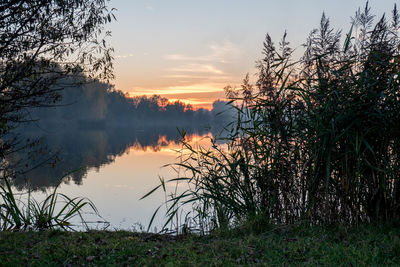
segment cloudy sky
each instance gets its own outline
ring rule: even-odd
[[[224,97],[223,89],[226,85],[239,86],[246,73],[254,74],[256,71],[254,67],[255,61],[261,58],[262,42],[268,32],[277,43],[286,29],[292,46],[300,53],[302,44],[311,30],[317,27],[323,11],[330,18],[333,26],[346,32],[350,29],[350,18],[358,8],[365,6],[365,0],[191,0],[110,0],[109,6],[116,8],[115,14],[117,18],[108,28],[113,32],[109,41],[115,50],[115,68],[116,80],[114,81],[116,88],[132,95],[153,94],[160,94],[173,100],[178,99],[191,103],[198,107],[209,107],[213,100]],[[392,10],[395,0],[369,0],[373,13],[379,16]]]

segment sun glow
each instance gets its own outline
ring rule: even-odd
[[[192,105],[194,109],[204,108],[211,110],[213,102],[219,99],[224,101],[225,97],[225,92],[220,88],[215,87],[211,86],[201,85],[192,85],[188,86],[180,86],[172,87],[164,89],[156,90],[136,90],[133,92],[127,92],[130,97],[140,96],[144,96],[159,95],[166,98],[171,102],[180,101],[186,104]]]

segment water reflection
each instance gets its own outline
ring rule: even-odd
[[[139,129],[131,128],[114,128],[99,130],[70,130],[66,129],[61,131],[47,132],[40,130],[21,131],[17,136],[21,139],[40,140],[35,150],[31,147],[14,154],[9,160],[14,166],[18,173],[13,182],[14,186],[21,190],[28,187],[34,190],[46,190],[46,188],[56,186],[62,182],[81,185],[88,172],[92,170],[99,172],[100,167],[113,163],[116,158],[133,151],[154,152],[160,151],[161,149],[177,145],[180,139],[180,135],[176,127],[148,127]],[[209,129],[205,127],[185,127],[188,139],[201,135],[207,134]]]

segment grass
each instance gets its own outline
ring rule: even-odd
[[[58,187],[55,187],[53,191],[47,195],[44,200],[40,202],[32,198],[29,190],[27,193],[27,199],[21,199],[20,195],[16,195],[13,191],[8,177],[5,174],[0,181],[0,231],[19,231],[34,230],[55,229],[74,230],[71,220],[75,217],[79,217],[83,225],[88,229],[88,227],[83,217],[85,209],[86,208],[98,215],[97,209],[89,199],[77,197],[71,198],[63,194],[57,192]]]
[[[249,233],[245,230],[237,230],[203,236],[185,235],[177,236],[159,235],[118,231],[114,232],[98,231],[80,232],[52,231],[32,232],[0,232],[0,266],[51,266],[55,265],[74,266],[107,266],[227,266],[249,265],[268,266],[283,266],[290,265],[299,266],[314,265],[333,266],[400,265],[400,227],[377,225],[365,225],[348,229],[342,227],[300,226],[292,225],[272,228],[260,233]]]
[[[178,214],[182,206],[191,204],[195,215],[191,218],[185,215],[185,222],[191,219],[206,227],[200,230],[207,236],[185,235],[173,236],[126,232],[89,231],[72,233],[58,230],[18,233],[0,232],[0,265],[31,265],[35,266],[58,265],[98,265],[185,266],[288,265],[301,266],[316,265],[331,266],[400,265],[400,227],[380,224],[361,224],[368,222],[398,222],[400,217],[400,126],[400,75],[400,15],[395,5],[390,21],[384,16],[373,26],[373,16],[367,3],[365,9],[357,11],[354,22],[343,43],[340,32],[331,28],[329,20],[323,15],[318,29],[314,30],[307,39],[304,56],[298,61],[292,58],[294,50],[289,47],[285,34],[277,47],[267,34],[263,51],[264,58],[258,63],[259,72],[257,82],[251,85],[248,74],[239,90],[232,89],[232,102],[238,113],[237,121],[232,123],[226,150],[213,140],[210,150],[194,148],[182,138],[184,148],[177,164],[178,177],[167,181],[160,179],[160,184],[142,198],[148,197],[157,189],[166,190],[165,182],[183,183],[190,185],[182,193],[172,192],[167,199],[167,226]],[[3,189],[5,213],[0,213],[15,230],[27,230],[25,216],[8,187]],[[56,200],[55,194],[35,210],[36,217],[52,221]],[[72,210],[64,220],[56,220],[56,226],[64,226],[72,214],[80,214],[80,208],[91,203],[76,199],[70,200],[64,196]],[[185,224],[176,232],[187,233],[193,230]],[[36,229],[53,228],[54,224],[40,223]],[[305,220],[309,222],[307,226],[297,223]]]

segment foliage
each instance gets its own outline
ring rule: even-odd
[[[323,13],[318,29],[312,30],[304,46],[304,54],[299,60],[295,60],[285,34],[276,47],[268,34],[265,39],[263,52],[264,58],[256,63],[259,70],[257,81],[253,86],[246,75],[241,89],[225,88],[238,112],[237,121],[230,127],[231,131],[227,149],[213,142],[211,149],[195,149],[183,140],[184,147],[190,154],[184,154],[177,165],[187,172],[171,182],[188,182],[189,188],[182,193],[172,195],[168,201],[170,205],[167,214],[170,221],[182,205],[194,203],[194,210],[199,212],[196,218],[211,217],[214,227],[233,226],[261,216],[266,223],[293,223],[304,219],[314,224],[355,223],[378,220],[399,220],[400,216],[400,153],[400,98],[400,41],[399,36],[400,20],[396,5],[389,21],[384,14],[375,25],[368,2],[364,9],[357,11],[350,29],[342,43],[341,32],[331,28],[329,20]]]
[[[112,69],[112,48],[108,47],[105,38],[111,33],[105,32],[104,25],[112,21],[113,15],[106,5],[107,0],[11,0],[1,1],[0,6],[0,162],[0,172],[5,177],[1,180],[0,193],[0,229],[5,230],[18,230],[52,228],[70,228],[69,220],[75,216],[81,216],[81,211],[84,206],[89,206],[95,210],[93,204],[85,199],[75,198],[71,199],[54,191],[42,202],[38,202],[30,198],[29,193],[27,203],[17,199],[11,188],[8,175],[10,171],[6,157],[10,153],[20,149],[13,138],[10,142],[6,137],[10,130],[26,120],[30,120],[29,116],[30,108],[55,105],[60,99],[60,90],[97,79],[106,80],[113,78]],[[27,142],[26,148],[34,144],[34,142]],[[64,203],[57,200],[63,198]]]
[[[106,0],[28,0],[17,1],[13,0],[0,2],[0,134],[0,138],[16,123],[26,119],[26,108],[50,105],[54,105],[59,99],[58,92],[68,85],[68,80],[71,75],[79,82],[79,77],[86,76],[92,78],[107,79],[112,78],[112,49],[108,47],[103,37],[109,35],[107,31],[104,35],[104,25],[112,20],[113,14],[106,8]]]
[[[0,231],[20,231],[33,230],[56,229],[66,229],[73,230],[73,226],[70,221],[76,216],[80,217],[83,224],[87,227],[86,223],[83,218],[83,209],[88,205],[97,215],[97,209],[91,201],[84,198],[70,198],[63,194],[57,193],[57,186],[41,203],[31,198],[29,191],[27,201],[19,199],[17,199],[17,196],[13,191],[6,175],[1,179],[4,181],[4,185],[0,185]],[[58,201],[61,196],[62,201]]]

